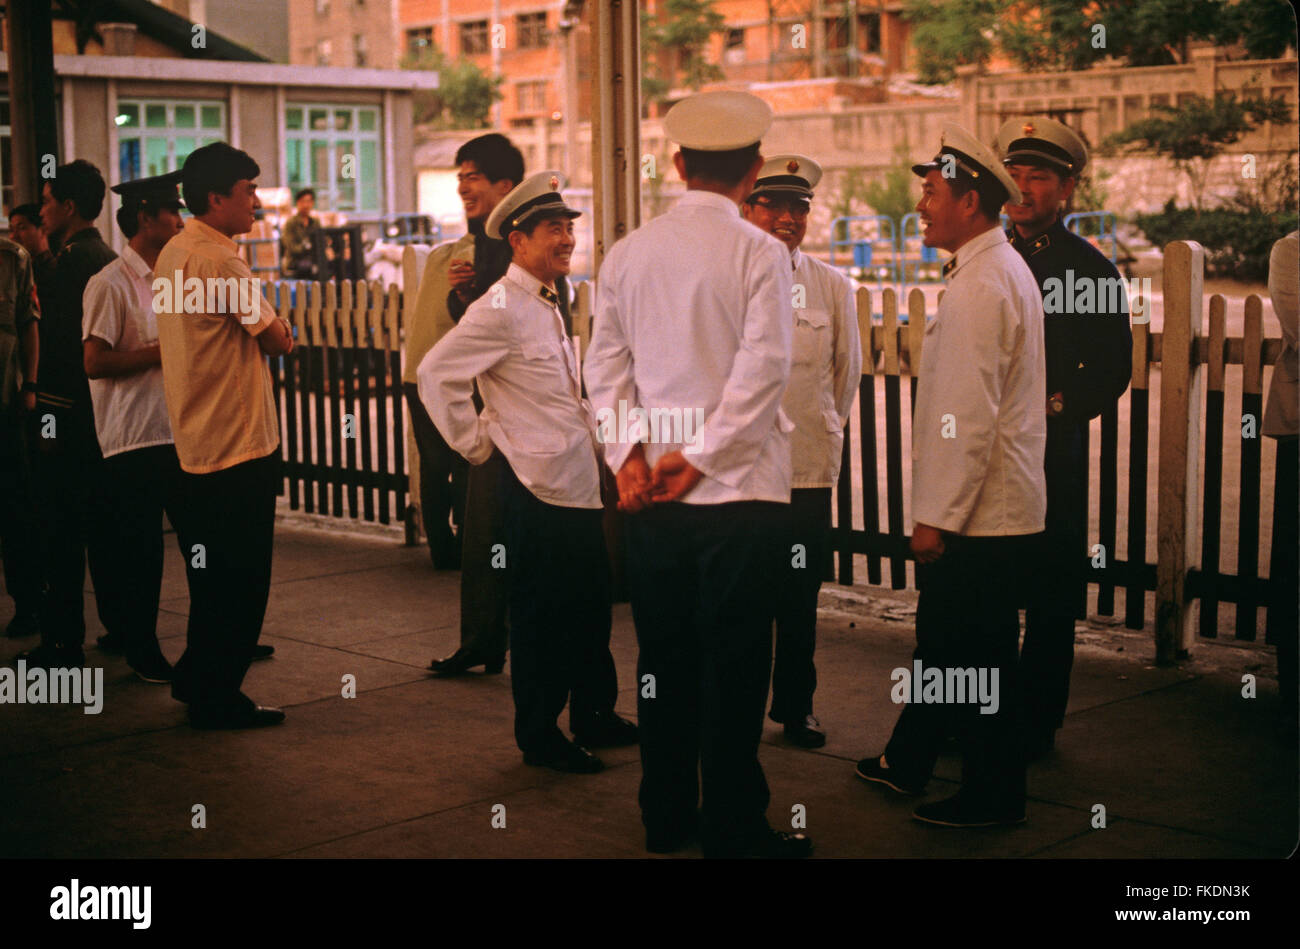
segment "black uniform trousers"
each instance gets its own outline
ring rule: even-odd
[[[163,512],[175,526],[183,517],[179,509],[180,469],[175,447],[169,444],[123,451],[104,459],[100,484],[95,494],[95,524],[112,556],[107,558],[94,591],[100,608],[120,618],[124,652],[128,663],[134,667],[163,658],[157,639],[157,621],[164,564]]]
[[[109,588],[109,567],[115,554],[91,504],[102,473],[102,458],[88,399],[65,407],[37,401],[32,435],[36,494],[41,537],[41,561],[45,587],[40,611],[41,645],[81,648],[85,641],[84,590],[87,562],[95,590]],[[96,603],[99,619],[109,634],[120,638],[123,620],[110,600]]]
[[[419,397],[418,385],[404,382],[403,391],[410,411],[412,428],[420,461],[420,513],[434,565],[440,567],[454,565],[460,560],[460,532],[463,524],[468,463],[450,447],[436,427]]]
[[[773,621],[782,562],[788,562],[786,504],[746,501],[709,505],[670,503],[627,517],[625,527],[629,589],[638,642],[638,710],[643,773],[639,797],[644,825],[654,833],[693,827],[703,779],[703,841],[706,851],[741,846],[765,831],[769,791],[758,755],[771,666]]]
[[[495,448],[483,464],[469,466],[466,481],[465,513],[461,536],[460,647],[486,659],[503,656],[507,649],[510,627],[507,623],[509,576],[513,565],[509,557],[503,569],[496,554],[499,546],[506,543],[505,518],[505,486],[514,476],[501,452]]]
[[[1277,447],[1272,549],[1270,560],[1270,595],[1267,614],[1266,641],[1276,646],[1280,704],[1287,721],[1294,727],[1297,717],[1297,658],[1300,633],[1300,608],[1297,591],[1297,578],[1300,573],[1300,447],[1300,438],[1291,436],[1278,438]]]
[[[42,587],[38,525],[33,495],[34,489],[26,419],[20,409],[17,394],[9,406],[0,408],[0,543],[3,547],[5,587],[14,602],[16,616],[39,621]]]
[[[609,565],[602,528],[603,509],[568,508],[542,502],[521,484],[507,463],[503,465],[502,485],[511,618],[510,646],[512,689],[515,705],[515,738],[521,751],[543,753],[566,741],[555,722],[568,700],[570,728],[577,733],[592,726],[597,715],[612,711],[617,698],[617,677],[610,649],[611,613]]]
[[[1019,604],[1028,571],[1041,544],[1042,534],[995,537],[946,536],[944,553],[935,563],[917,566],[918,601],[914,660],[920,660],[924,669],[972,668],[997,671],[997,713],[983,715],[978,701],[959,704],[910,702],[904,705],[884,754],[888,764],[904,780],[922,785],[931,776],[943,739],[955,732],[963,755],[961,796],[969,805],[1013,814],[1023,810],[1026,794],[1024,757],[1019,730],[1020,679],[1018,674]]]
[[[800,724],[813,712],[813,697],[817,681],[814,660],[818,594],[830,564],[831,488],[802,488],[793,490],[789,507],[789,537],[785,549],[788,554],[777,591],[775,652],[773,665],[771,719],[779,723]],[[796,558],[793,545],[802,545],[803,555]]]
[[[251,701],[239,691],[260,634],[268,600],[271,577],[275,501],[280,478],[278,452],[207,474],[181,473],[181,517],[176,527],[185,559],[191,601],[186,649],[174,669],[172,696],[206,713],[221,714],[246,708]]]
[[[1045,463],[1047,498],[1046,525],[1038,581],[1029,598],[1021,657],[1025,701],[1023,727],[1031,741],[1047,736],[1063,725],[1068,698],[1075,642],[1075,622],[1083,579],[1081,568],[1086,556],[1086,500],[1088,469],[1084,446],[1084,428],[1078,423],[1049,419]]]

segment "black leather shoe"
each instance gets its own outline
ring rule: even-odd
[[[173,675],[173,667],[163,656],[159,655],[146,660],[131,664],[132,668],[138,678],[148,683],[159,684],[170,683]]]
[[[275,653],[275,647],[270,645],[257,644],[253,647],[252,654],[252,659],[255,660],[269,658]]]
[[[919,797],[924,791],[925,781],[917,782],[900,773],[896,769],[884,767],[880,763],[880,755],[859,760],[856,769],[856,775],[866,781],[881,784],[900,794]]]
[[[84,652],[80,646],[66,646],[51,644],[42,644],[32,649],[21,652],[15,656],[15,660],[22,660],[30,667],[37,667],[49,669],[82,667],[85,663]]]
[[[117,654],[124,652],[125,644],[120,636],[111,633],[107,633],[97,637],[96,642],[97,648],[105,652]]]
[[[476,666],[483,665],[485,674],[498,674],[504,669],[505,655],[490,658],[479,656],[474,652],[462,647],[450,656],[440,660],[434,659],[428,667],[436,676],[443,677],[459,675]]]
[[[598,773],[603,770],[603,762],[596,756],[580,745],[568,742],[542,752],[526,752],[523,761],[530,766],[544,767],[567,773],[584,774]]]
[[[772,830],[750,842],[745,855],[751,858],[766,859],[802,859],[811,856],[813,849],[813,841],[803,834]]]
[[[24,638],[39,634],[39,621],[37,616],[29,614],[18,614],[13,617],[6,627],[5,634],[7,638]]]
[[[799,747],[812,749],[824,746],[826,742],[826,734],[820,730],[820,723],[817,718],[810,714],[798,723],[788,723],[783,726],[783,733],[786,740]]]
[[[721,845],[705,843],[704,856],[708,859],[800,859],[809,857],[814,849],[811,839],[802,834],[783,832],[769,829],[748,840]]]
[[[579,745],[589,747],[617,747],[634,745],[639,742],[639,730],[636,725],[622,718],[612,711],[598,714],[594,721],[574,732],[574,739]]]
[[[971,828],[1024,823],[1026,819],[1023,805],[1017,808],[1005,808],[997,809],[966,804],[960,793],[950,798],[917,806],[912,816],[915,820],[939,826],[962,828]]]
[[[251,705],[243,708],[210,712],[191,708],[189,714],[191,726],[196,729],[205,730],[230,730],[263,727],[282,723],[286,717],[283,710],[276,708]]]

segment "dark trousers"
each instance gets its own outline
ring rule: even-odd
[[[124,451],[104,459],[101,481],[95,496],[96,528],[112,541],[114,556],[107,562],[94,591],[100,609],[120,618],[125,657],[132,667],[162,658],[156,631],[164,563],[163,512],[175,526],[183,518],[179,508],[180,469],[175,448],[171,444]]]
[[[190,608],[186,649],[175,668],[172,695],[196,708],[219,713],[243,706],[250,702],[239,690],[261,631],[270,589],[275,502],[280,475],[278,452],[209,474],[181,473],[181,518],[176,527],[186,563]]]
[[[1297,599],[1298,577],[1300,573],[1300,489],[1300,438],[1278,438],[1275,486],[1275,501],[1272,531],[1272,548],[1269,573],[1271,595],[1269,599],[1266,630],[1266,642],[1276,645],[1280,703],[1284,714],[1292,724],[1297,719],[1297,640],[1300,635],[1300,606]]]
[[[506,568],[501,568],[498,553],[506,544],[504,508],[504,487],[513,476],[503,455],[496,448],[486,462],[468,468],[464,524],[462,529],[460,646],[484,657],[502,656],[506,653],[508,636],[507,615],[509,573],[513,567],[510,557],[506,558]]]
[[[690,825],[694,821],[702,778],[705,847],[725,849],[765,831],[769,791],[758,757],[771,666],[773,617],[782,561],[788,563],[789,549],[785,544],[786,505],[767,502],[736,502],[716,505],[668,504],[628,517],[625,523],[629,588],[638,641],[638,708],[643,774],[639,796],[644,826],[655,832]]]
[[[460,533],[463,524],[468,463],[449,446],[433,422],[419,397],[417,384],[403,383],[403,391],[410,411],[412,428],[420,460],[420,512],[432,558],[436,566],[454,565],[460,554]],[[449,524],[455,524],[455,532]]]
[[[1020,697],[1018,667],[1019,614],[1018,604],[1028,567],[1041,544],[1042,534],[1007,537],[945,537],[945,553],[934,564],[918,565],[917,647],[912,657],[926,668],[991,670],[998,669],[996,714],[981,714],[980,704],[969,700],[961,704],[910,702],[905,704],[885,752],[887,763],[906,780],[924,783],[931,776],[943,739],[955,732],[959,739],[963,757],[961,796],[974,806],[1013,811],[1023,807],[1025,798],[1025,765],[1018,725]]]
[[[84,586],[88,558],[92,584],[98,589],[109,586],[104,573],[116,555],[108,535],[98,528],[92,506],[93,492],[101,477],[102,457],[95,432],[92,412],[88,401],[64,408],[38,402],[35,413],[33,438],[37,504],[41,536],[41,560],[45,586],[40,615],[42,645],[80,648],[85,642]],[[121,635],[122,617],[113,613],[113,603],[97,604],[100,621],[110,635]]]
[[[777,592],[775,653],[773,666],[771,718],[778,723],[800,724],[813,710],[813,697],[817,680],[814,659],[818,595],[830,561],[831,488],[793,489],[789,509],[789,541],[785,548],[788,552]],[[803,547],[802,557],[795,557],[794,544]]]
[[[618,695],[615,665],[610,653],[611,613],[609,564],[602,528],[603,509],[564,508],[542,502],[523,486],[506,464],[503,485],[507,557],[510,561],[509,595],[512,620],[510,636],[512,689],[515,705],[515,737],[521,752],[543,752],[566,740],[555,723],[568,700],[571,730],[578,733],[593,725],[597,715],[612,711]]]
[[[1050,423],[1045,465],[1047,496],[1046,526],[1037,586],[1030,594],[1021,657],[1022,680],[1024,687],[1024,727],[1031,740],[1062,727],[1068,699],[1075,640],[1075,622],[1083,579],[1080,567],[1086,555],[1086,522],[1087,460],[1083,450],[1082,429],[1054,422]]]
[[[40,561],[40,542],[33,493],[34,489],[27,431],[16,401],[0,411],[0,544],[3,548],[5,589],[14,602],[16,616],[38,619],[41,604],[42,580]]]

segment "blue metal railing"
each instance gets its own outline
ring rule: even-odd
[[[832,220],[830,245],[831,265],[845,269],[859,281],[867,282],[873,279],[879,285],[899,282],[898,244],[894,220],[884,215],[855,215],[837,217]],[[840,261],[837,251],[842,248],[850,248],[850,263]]]
[[[1109,258],[1113,265],[1118,257],[1117,219],[1114,212],[1106,211],[1094,211],[1090,212],[1076,212],[1066,215],[1063,222],[1066,228],[1076,235],[1090,239],[1095,236],[1097,243],[1109,241]],[[1085,232],[1090,229],[1086,225],[1090,222],[1096,222],[1097,232],[1094,236]],[[1101,252],[1106,253],[1104,245]]]

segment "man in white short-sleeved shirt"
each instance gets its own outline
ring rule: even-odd
[[[119,618],[119,646],[138,676],[148,682],[169,683],[173,669],[158,646],[156,626],[163,567],[162,511],[175,520],[175,492],[179,470],[164,395],[156,316],[153,311],[153,266],[165,243],[181,231],[179,175],[174,173],[116,185],[112,190],[123,197],[116,219],[129,243],[120,256],[90,278],[83,295],[83,357],[93,405],[96,432],[105,460],[94,501],[93,528],[115,551],[95,592],[101,610]]]

